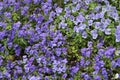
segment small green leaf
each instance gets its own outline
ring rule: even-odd
[[[11,30],[12,28],[11,24],[9,24],[6,26],[6,30]]]
[[[18,17],[18,14],[15,12],[13,12],[12,15],[13,20],[16,21],[17,21]]]
[[[27,47],[27,41],[22,38],[17,38],[17,36],[14,40],[15,43],[24,48],[26,45]]]
[[[77,10],[76,12],[72,13],[73,16],[77,16],[79,14]]]
[[[98,3],[92,2],[88,5],[90,10],[92,10],[98,5],[96,4]]]

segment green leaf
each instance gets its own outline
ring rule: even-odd
[[[98,33],[100,36],[104,36],[104,33],[102,31],[98,31]]]
[[[90,30],[86,28],[87,29],[85,29],[87,33],[91,35]]]
[[[73,23],[69,18],[67,19],[68,27],[73,28]]]
[[[72,15],[76,17],[79,13],[77,10],[76,12],[72,13]]]
[[[13,20],[16,21],[17,21],[18,17],[19,17],[17,13],[15,12],[13,12],[12,15]]]
[[[7,58],[7,60],[9,60],[13,61],[15,58],[15,56],[13,55],[9,55],[5,58]]]
[[[88,5],[90,10],[93,10],[97,5],[97,3],[96,2],[92,2]]]
[[[22,38],[17,38],[17,36],[14,40],[15,43],[24,48],[26,45],[27,47],[27,41]]]
[[[81,75],[80,71],[78,72],[77,72],[74,78],[74,80],[81,80],[80,75]]]
[[[11,30],[12,28],[11,24],[9,24],[6,26],[6,30]]]

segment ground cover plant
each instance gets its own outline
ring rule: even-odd
[[[120,80],[120,0],[0,0],[0,80]]]

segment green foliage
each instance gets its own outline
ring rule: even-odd
[[[78,71],[75,76],[74,79],[74,80],[78,80],[82,78],[80,76],[81,72],[79,71]]]
[[[75,17],[80,13],[77,11],[75,12],[74,12],[71,14]]]
[[[12,27],[11,23],[8,23],[6,27],[6,30],[11,30],[12,28]]]
[[[17,21],[19,17],[18,13],[14,12],[13,11],[12,16],[13,20],[16,21]]]
[[[11,55],[6,56],[6,59],[9,60],[13,61],[15,58],[15,56],[10,54]]]
[[[64,7],[64,0],[53,0],[53,4],[57,3],[59,5],[57,6]]]
[[[26,40],[22,38],[17,38],[17,36],[14,40],[14,44],[15,43],[22,47],[23,48],[25,48],[27,45],[28,44]]]
[[[69,32],[66,32],[67,38],[67,42],[69,43],[68,48],[68,52],[69,60],[72,60],[70,59],[75,58],[74,61],[79,61],[82,57],[79,51],[78,50],[82,47],[83,47],[88,43],[82,38],[81,34],[77,33],[74,32],[73,29],[70,28]]]
[[[89,8],[89,10],[93,10],[97,5],[97,3],[95,2],[90,2],[92,3],[88,4]]]
[[[73,23],[68,17],[67,22],[68,25],[67,26],[71,28],[73,28]]]

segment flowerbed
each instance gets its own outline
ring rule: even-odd
[[[2,0],[0,3],[0,79],[3,80],[116,80],[120,80],[120,1],[118,0],[61,0]]]

